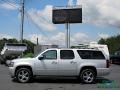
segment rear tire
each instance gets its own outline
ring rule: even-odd
[[[16,80],[21,83],[26,83],[32,80],[33,74],[32,76],[32,71],[30,69],[26,68],[21,68],[17,70],[16,73]]]
[[[82,83],[90,84],[95,82],[96,76],[96,74],[94,70],[90,69],[86,69],[82,70],[79,77]]]

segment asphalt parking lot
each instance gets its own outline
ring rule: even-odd
[[[18,83],[12,80],[9,74],[8,67],[4,66],[5,65],[0,65],[0,90],[82,90],[80,89],[85,90],[103,90],[101,89],[108,90],[120,90],[120,65],[112,65],[111,68],[111,74],[107,76],[98,78],[95,84],[83,84],[78,81],[79,80],[73,79],[39,79],[41,78],[35,79],[32,83],[28,83],[24,84]]]

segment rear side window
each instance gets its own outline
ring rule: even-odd
[[[61,50],[60,53],[60,58],[63,59],[74,59],[74,52],[71,50]]]
[[[96,51],[84,50],[77,50],[77,51],[79,55],[82,59],[105,59],[105,58],[102,52],[100,51]]]

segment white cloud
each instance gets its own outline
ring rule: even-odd
[[[39,44],[53,44],[65,46],[65,33],[61,32],[57,33],[56,35],[52,36],[49,38],[44,36],[40,34],[34,34],[29,36],[29,40],[30,40],[35,43],[37,42],[37,36],[39,40]],[[91,37],[87,37],[89,36],[83,33],[78,33],[74,34],[71,38],[71,45],[76,45],[81,44],[88,43],[92,41],[90,38]]]
[[[93,23],[99,25],[108,25],[118,27],[120,27],[120,11],[119,13],[120,7],[120,0],[77,0],[77,5],[81,5],[82,3],[83,11],[83,22],[86,23],[86,22]]]
[[[42,44],[49,44],[48,38],[40,34],[35,34],[31,35],[27,38],[34,43],[37,43],[37,37],[39,39],[39,43]]]
[[[1,5],[0,3],[0,7],[7,10],[17,10],[19,7],[19,5],[11,3],[2,3]]]
[[[56,35],[50,36],[47,37],[41,34],[34,34],[27,36],[29,37],[24,37],[24,38],[33,42],[33,43],[37,43],[37,37],[39,41],[39,44],[54,44],[62,46],[65,46],[65,33],[61,32],[58,32]],[[71,36],[70,40],[71,38],[71,45],[76,45],[81,44],[88,43],[92,41],[89,36],[84,33],[76,33],[72,36]],[[15,38],[7,34],[0,34],[0,39],[6,38],[9,39]]]
[[[68,3],[68,5],[73,6],[71,5],[76,5],[77,0],[69,0]]]
[[[92,41],[88,35],[84,33],[76,33],[76,34],[72,36],[71,40],[71,44],[75,45],[79,44],[83,44],[90,43]]]
[[[6,38],[7,39],[12,39],[13,37],[7,34],[0,34],[0,39]]]
[[[35,43],[37,43],[37,37],[39,41],[39,44],[51,44],[64,45],[65,39],[65,34],[61,32],[57,33],[56,35],[52,36],[50,36],[50,38],[45,36],[41,34],[35,34],[29,35],[29,37],[27,39]]]
[[[69,0],[68,3],[68,5],[73,5],[73,0]]]
[[[104,38],[105,39],[109,37],[109,35],[107,34],[102,33],[98,34],[99,39]]]
[[[58,33],[54,36],[51,37],[52,42],[55,44],[61,45],[65,45],[65,33],[61,32]]]
[[[29,10],[29,12],[28,12],[30,17],[35,24],[36,24],[44,30],[48,31],[52,31],[56,30],[56,26],[53,24],[52,23],[52,6],[51,5],[47,5],[43,10],[39,10],[33,9]]]

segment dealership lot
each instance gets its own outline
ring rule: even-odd
[[[111,89],[120,90],[120,65],[112,65],[111,68],[111,74],[107,76],[98,78],[96,82],[96,84],[81,84],[78,80],[74,79],[42,79],[38,78],[33,81],[32,83],[28,83],[24,84],[18,83],[12,80],[9,74],[8,67],[4,66],[5,65],[0,65],[0,90],[78,90],[82,89],[87,90],[94,90],[98,89],[98,90],[102,89],[109,90]]]

